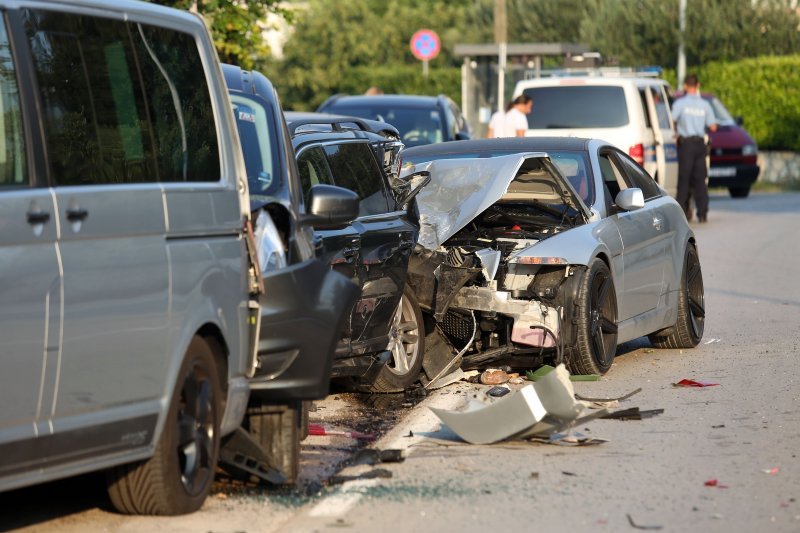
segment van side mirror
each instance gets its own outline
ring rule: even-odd
[[[629,188],[623,190],[618,193],[615,199],[615,203],[617,207],[625,211],[631,211],[643,208],[645,204],[642,190],[638,188]]]
[[[359,197],[355,192],[341,187],[323,184],[317,184],[310,189],[306,206],[306,214],[302,215],[299,220],[301,224],[314,227],[316,229],[336,229],[346,226],[358,217],[359,209]]]
[[[735,116],[734,118],[734,122],[740,127],[744,125],[744,120],[742,116]]]
[[[464,131],[460,131],[455,134],[455,139],[456,141],[465,140],[470,140],[471,138],[470,134]]]

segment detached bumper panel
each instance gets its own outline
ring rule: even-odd
[[[251,403],[271,403],[290,400],[313,400],[325,397],[329,390],[333,356],[348,316],[360,293],[358,286],[342,275],[333,271],[324,263],[315,259],[265,275],[265,294],[262,298],[262,320],[258,346],[258,366],[255,377],[251,381]]]

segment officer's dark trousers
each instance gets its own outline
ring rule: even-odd
[[[689,210],[689,194],[691,189],[695,201],[698,218],[705,219],[708,211],[708,193],[706,183],[707,170],[706,165],[706,147],[703,137],[680,138],[678,146],[678,179],[677,200],[688,217]]]

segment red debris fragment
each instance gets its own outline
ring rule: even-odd
[[[716,478],[715,479],[711,479],[706,481],[704,485],[708,487],[714,487],[722,489],[724,489],[728,488],[728,486],[723,484],[720,484]]]
[[[308,424],[309,435],[320,436],[339,436],[363,440],[374,440],[376,435],[362,433],[354,431],[348,431],[328,430],[322,426],[317,424]]]
[[[705,381],[693,380],[687,379],[683,379],[677,383],[673,383],[673,386],[678,387],[703,387],[718,386],[720,383],[713,383]]]

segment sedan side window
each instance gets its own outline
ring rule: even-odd
[[[368,143],[342,143],[344,144],[326,146],[325,151],[327,155],[336,185],[346,188],[357,193],[361,199],[359,207],[359,216],[366,216],[386,213],[390,210],[382,172],[376,161],[371,148]]]
[[[303,196],[307,204],[309,191],[315,185],[321,184],[334,185],[333,179],[327,164],[325,155],[323,151],[320,147],[312,147],[302,152],[297,158],[297,162],[302,190]]]
[[[636,163],[623,156],[619,156],[630,182],[630,186],[638,188],[642,190],[645,200],[647,200],[661,196],[661,191],[652,178]]]
[[[604,187],[604,191],[606,198],[605,202],[607,214],[611,214],[615,199],[618,193],[622,190],[628,187],[625,181],[622,173],[612,159],[609,154],[600,154],[599,161]]]
[[[4,24],[0,23],[0,130],[3,134],[0,138],[0,187],[26,185],[27,181],[26,164],[18,86],[16,80],[15,71]]]

